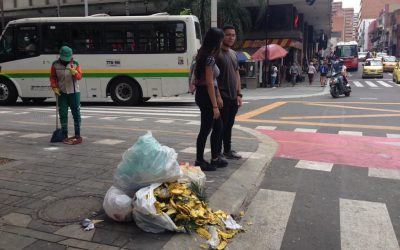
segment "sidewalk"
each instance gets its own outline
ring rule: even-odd
[[[248,89],[244,88],[240,91],[242,91],[244,101],[251,101],[262,100],[275,99],[298,98],[324,95],[329,93],[329,87],[324,88],[320,86],[319,77],[315,77],[312,85],[309,85],[308,80],[303,82],[298,83],[293,87],[291,83],[287,82],[283,82],[280,87],[274,88],[264,88]],[[190,94],[185,94],[175,97],[167,97],[153,98],[148,101],[151,102],[160,102],[158,101],[167,102],[171,101],[176,102],[194,102],[194,95]]]
[[[1,161],[0,167],[0,249],[147,249],[199,249],[199,239],[189,235],[172,233],[158,234],[144,233],[133,222],[125,223],[114,222],[105,215],[102,206],[103,197],[112,184],[113,174],[121,158],[122,153],[132,145],[138,136],[143,135],[144,131],[152,127],[116,131],[106,127],[87,135],[83,144],[75,146],[59,144],[50,144],[47,137],[24,140],[16,136],[25,131],[32,132],[32,128],[16,127],[6,123],[0,123],[0,130],[17,130],[6,136],[0,136],[0,158],[14,159],[10,162]],[[276,144],[272,139],[253,130],[236,125],[233,139],[236,150],[250,152],[247,158],[237,161],[231,161],[227,168],[207,173],[207,194],[212,208],[224,210],[235,215],[246,208],[258,190],[258,186],[277,148]],[[316,82],[310,86],[303,82],[291,88],[291,85],[274,88],[242,89],[245,101],[281,98],[290,98],[325,94],[325,90]],[[174,133],[154,128],[153,135],[163,144],[173,148],[178,152],[178,162],[193,162],[194,154],[179,152],[189,146],[193,147],[197,134],[185,132],[185,127],[173,128]],[[116,140],[129,137],[131,143],[112,145],[93,144],[100,134],[110,131],[107,137],[102,139]],[[105,221],[95,225],[96,229],[85,233],[78,223],[86,217]],[[158,98],[155,100],[194,102],[194,95],[186,95],[170,98]],[[48,134],[49,126],[34,127],[35,132]]]
[[[180,241],[179,237],[189,240],[191,236],[182,234],[177,237],[174,233],[156,234],[146,233],[137,228],[134,222],[126,223],[115,222],[105,216],[102,206],[103,197],[112,184],[113,174],[121,158],[123,152],[132,145],[138,136],[142,135],[144,129],[129,130],[129,135],[119,131],[115,133],[112,128],[100,129],[101,133],[110,131],[107,137],[102,139],[116,140],[129,137],[131,142],[114,145],[94,144],[99,138],[98,131],[87,134],[83,144],[74,146],[48,143],[49,137],[32,138],[24,140],[20,136],[33,130],[38,133],[46,133],[50,129],[45,126],[31,128],[12,126],[3,122],[0,126],[0,131],[8,130],[9,134],[0,136],[0,157],[12,159],[11,163],[3,161],[0,167],[0,249],[143,249],[160,249],[177,244],[182,247],[170,249],[185,249]],[[276,149],[276,145],[272,140],[249,129],[238,126],[234,131],[235,150],[252,152],[244,159],[230,162],[229,167],[213,172],[207,172],[207,193],[210,200],[210,206],[215,209],[223,209],[234,214],[245,208],[257,190],[259,180],[263,174]],[[178,162],[193,161],[194,154],[180,152],[184,149],[195,144],[196,133],[175,133],[155,129],[152,134],[163,144],[173,148],[178,152]],[[93,231],[84,232],[79,224],[86,217],[103,220]],[[190,243],[192,249],[197,249],[200,244]],[[182,127],[173,130],[183,131]]]

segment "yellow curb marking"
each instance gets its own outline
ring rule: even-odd
[[[284,105],[287,102],[276,102],[271,104],[270,104],[260,108],[254,110],[238,116],[236,118],[237,121],[244,121],[244,120],[252,118],[263,113],[265,113],[271,110]]]
[[[330,107],[334,107],[348,109],[364,110],[375,111],[380,111],[389,112],[400,113],[400,110],[382,109],[371,108],[357,107],[349,106],[337,105],[333,105],[314,103],[305,103],[305,105],[314,106]]]

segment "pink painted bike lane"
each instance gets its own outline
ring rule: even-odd
[[[276,157],[288,158],[302,160],[314,161],[331,163],[362,167],[373,168],[400,169],[400,138],[390,138],[366,136],[358,136],[318,133],[267,130],[259,129],[259,131],[271,137],[279,143],[279,148],[276,154]]]

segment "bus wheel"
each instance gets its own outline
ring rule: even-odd
[[[140,90],[137,84],[132,79],[125,77],[114,79],[111,86],[111,92],[110,92],[112,100],[116,103],[120,105],[134,105],[139,104],[142,99]]]
[[[0,78],[0,105],[9,104],[14,104],[16,101],[18,97],[18,95],[17,91],[15,87],[11,81],[5,78]]]

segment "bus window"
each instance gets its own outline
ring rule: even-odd
[[[58,54],[61,47],[65,45],[70,47],[69,32],[68,25],[64,24],[46,24],[42,26],[42,29],[43,53],[48,54]]]
[[[12,60],[14,56],[13,41],[13,30],[11,26],[7,28],[3,34],[0,41],[0,62],[4,62],[7,61]]]
[[[30,57],[37,56],[38,54],[38,40],[37,27],[35,26],[20,26],[16,28],[17,55],[17,59],[25,58]]]
[[[124,25],[118,24],[106,24],[104,30],[104,43],[105,47],[104,49],[106,53],[108,52],[119,53],[124,52],[126,51],[125,46],[126,48],[125,39],[125,29]]]
[[[138,23],[138,40],[137,49],[136,53],[184,53],[186,50],[186,35],[185,24],[182,22],[156,22],[152,23]]]
[[[75,53],[78,54],[97,53],[101,53],[101,27],[99,27],[99,24],[92,24],[72,23],[72,29],[71,36],[73,43],[72,47]]]
[[[196,39],[200,40],[200,42],[202,41],[201,32],[201,30],[199,22],[195,22],[195,29],[196,35]]]

